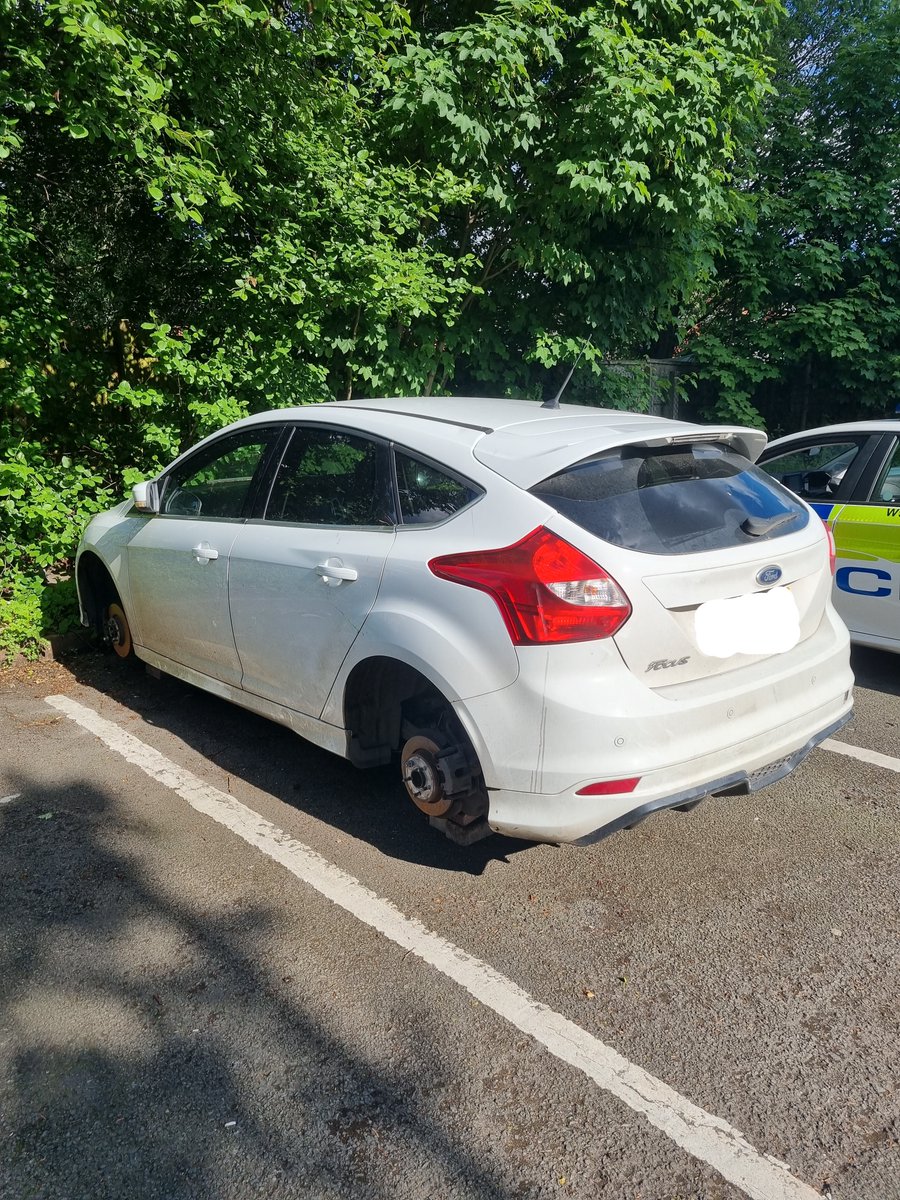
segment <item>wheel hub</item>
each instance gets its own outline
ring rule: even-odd
[[[409,797],[420,810],[431,816],[442,816],[449,810],[453,800],[446,795],[439,762],[440,748],[431,738],[418,736],[410,739],[403,748],[401,759],[402,778]]]
[[[436,763],[428,756],[419,751],[407,760],[404,780],[408,790],[413,798],[419,802],[429,803],[433,801],[440,789],[440,781]]]
[[[129,657],[132,651],[132,643],[130,629],[126,616],[120,605],[114,602],[110,604],[106,612],[103,627],[107,639],[115,654],[120,658],[124,659]]]
[[[108,639],[113,646],[118,645],[122,643],[124,639],[124,632],[118,617],[112,616],[107,619],[106,626],[106,634]]]

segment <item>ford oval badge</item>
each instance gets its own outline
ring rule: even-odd
[[[756,580],[760,585],[772,585],[778,582],[782,576],[782,569],[776,565],[769,565],[757,571]]]

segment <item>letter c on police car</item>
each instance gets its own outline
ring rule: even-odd
[[[852,567],[842,567],[835,573],[835,581],[838,588],[852,594],[877,598],[891,596],[891,586],[880,586],[868,587],[854,586],[851,582],[851,576],[864,576],[875,577],[871,582],[880,581],[891,583],[891,575],[886,571],[876,568]],[[857,584],[862,583],[863,579],[857,579]]]

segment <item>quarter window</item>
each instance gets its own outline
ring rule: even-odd
[[[294,432],[276,476],[266,512],[266,520],[307,524],[349,526],[393,526],[396,522],[390,475],[390,460],[387,446],[364,437],[318,427],[298,428]]]
[[[242,431],[222,438],[192,456],[169,473],[164,481],[161,512],[172,516],[211,518],[240,518],[246,515],[246,508],[254,480],[267,451],[278,436],[278,429],[267,428]]]
[[[437,468],[397,451],[396,460],[401,517],[404,524],[432,524],[445,520],[476,499],[481,493],[475,487],[449,475]]]

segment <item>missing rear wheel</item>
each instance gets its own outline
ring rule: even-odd
[[[430,816],[442,817],[452,808],[453,798],[446,793],[444,780],[440,764],[441,748],[438,743],[439,734],[435,731],[424,731],[407,740],[401,752],[401,775],[408,795],[419,810]]]

